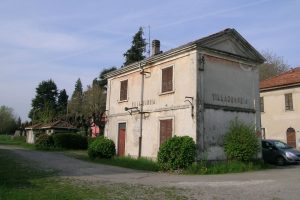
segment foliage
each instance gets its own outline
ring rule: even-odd
[[[110,72],[117,70],[117,68],[115,67],[112,67],[108,68],[104,68],[100,73],[98,82],[100,86],[103,90],[107,90],[107,79],[104,78],[104,75]]]
[[[143,38],[143,30],[141,26],[138,31],[134,36],[132,41],[132,45],[130,49],[128,49],[124,55],[125,59],[124,66],[128,65],[141,60],[145,59],[145,57],[143,54],[146,50],[146,46],[147,44],[145,38]]]
[[[262,54],[265,57],[266,61],[266,62],[259,67],[260,80],[264,80],[271,77],[278,75],[284,72],[288,71],[290,66],[283,60],[283,57],[281,57],[270,51],[263,51]]]
[[[57,133],[53,135],[54,146],[58,148],[69,149],[87,149],[87,137],[83,136],[79,134],[73,133]]]
[[[51,78],[50,80],[44,81],[41,82],[36,89],[36,95],[34,99],[32,101],[32,108],[29,114],[29,118],[30,118],[35,122],[40,121],[47,122],[51,120],[52,120],[56,113],[57,101],[57,97],[58,93],[57,91],[57,87],[55,83]]]
[[[184,136],[180,137],[174,136],[174,137],[168,140],[160,146],[158,154],[158,163],[161,169],[164,170],[173,170],[182,169],[186,168],[194,162],[196,154],[196,147],[195,143],[192,138],[188,136]]]
[[[15,116],[13,112],[13,109],[6,106],[1,106],[0,109],[0,134],[10,134],[14,132],[17,127],[17,121]]]
[[[40,134],[37,138],[35,142],[35,147],[38,149],[44,149],[42,150],[50,149],[54,147],[54,144],[53,137],[47,134]]]
[[[64,116],[67,112],[68,97],[67,93],[65,89],[64,89],[60,91],[58,95],[57,106],[57,110],[59,115]]]
[[[76,81],[75,86],[75,88],[72,95],[71,99],[69,103],[69,112],[74,115],[76,116],[82,114],[83,96],[83,91],[82,84],[80,78]]]
[[[194,163],[187,168],[183,173],[186,174],[199,174],[203,175],[210,174],[215,174],[234,173],[261,170],[270,168],[270,166],[265,164],[261,160],[257,160],[252,162],[230,161],[212,163],[208,163],[207,161],[201,161],[198,163]]]
[[[260,148],[259,141],[255,133],[254,127],[249,125],[244,124],[244,123],[237,120],[233,120],[235,121],[231,121],[229,129],[224,138],[224,150],[227,157],[232,160],[243,161],[249,161],[254,158],[254,157],[258,152]]]
[[[103,136],[101,136],[97,138],[89,145],[88,150],[88,154],[91,159],[100,158],[106,158],[110,159],[111,158],[115,155],[116,151],[114,142],[111,140]]]

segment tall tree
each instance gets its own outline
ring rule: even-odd
[[[131,48],[126,51],[127,52],[123,54],[125,58],[124,66],[131,64],[135,62],[143,60],[145,58],[144,54],[146,51],[146,44],[147,46],[146,39],[142,36],[144,35],[142,27],[140,27],[138,31],[133,37],[132,44]]]
[[[55,116],[57,107],[57,97],[58,93],[57,91],[57,87],[55,83],[51,78],[50,80],[44,81],[41,82],[36,89],[36,95],[34,99],[32,101],[32,108],[29,114],[29,118],[34,122],[42,121],[45,122],[51,121]]]
[[[280,74],[284,72],[289,70],[290,66],[284,61],[283,57],[281,57],[270,51],[263,51],[262,54],[265,57],[266,61],[266,62],[259,67],[260,79],[260,80],[264,80],[273,76],[279,75]]]
[[[60,91],[58,95],[57,108],[57,112],[58,110],[59,115],[64,116],[67,114],[68,98],[68,97],[67,93],[65,89],[64,89]]]
[[[13,112],[13,109],[6,106],[1,106],[0,109],[0,134],[9,134],[13,133],[13,132],[17,127],[17,121],[15,116]]]
[[[70,101],[69,104],[68,108],[71,114],[74,115],[78,115],[82,114],[82,110],[83,96],[83,91],[82,84],[80,78],[76,81],[75,86],[75,88]]]

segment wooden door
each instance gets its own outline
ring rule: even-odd
[[[296,134],[294,129],[292,128],[288,128],[286,134],[287,140],[287,144],[292,147],[296,148]]]
[[[118,137],[118,150],[117,155],[120,156],[124,156],[125,154],[125,144],[126,128],[126,123],[121,123],[119,124]]]
[[[166,120],[160,120],[160,144],[164,143],[166,140],[172,137],[173,128],[171,127],[173,127],[172,123],[172,119],[168,119]]]

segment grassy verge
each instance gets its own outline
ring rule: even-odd
[[[213,174],[237,173],[250,171],[254,171],[267,169],[271,168],[271,166],[262,162],[263,161],[246,162],[232,161],[213,163],[209,163],[202,161],[203,162],[195,163],[182,172],[185,174],[198,174],[202,175]]]
[[[26,148],[30,149],[34,149],[34,146],[35,145],[31,144],[26,143],[26,138],[23,136],[19,136],[15,137],[11,135],[0,135],[0,144],[9,145],[16,145]]]
[[[57,176],[57,173],[53,171],[44,171],[32,166],[34,164],[29,165],[27,161],[22,159],[8,150],[4,150],[0,149],[0,199],[3,200],[9,199],[20,200],[30,199],[31,200],[63,200],[100,199],[188,199],[180,193],[184,191],[171,188],[159,188],[148,186],[137,185],[117,184],[86,183],[82,181],[71,179],[63,179]]]
[[[97,163],[122,167],[133,169],[141,170],[152,171],[156,172],[159,171],[159,167],[157,163],[157,162],[154,161],[149,159],[143,158],[138,158],[138,159],[130,157],[115,157],[111,159],[100,159],[90,160],[86,151],[78,150],[80,151],[66,151],[66,155],[68,155],[76,158],[79,159],[92,162]]]

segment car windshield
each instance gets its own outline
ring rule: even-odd
[[[283,149],[293,148],[287,145],[287,144],[280,141],[274,141],[274,145],[278,148]]]

